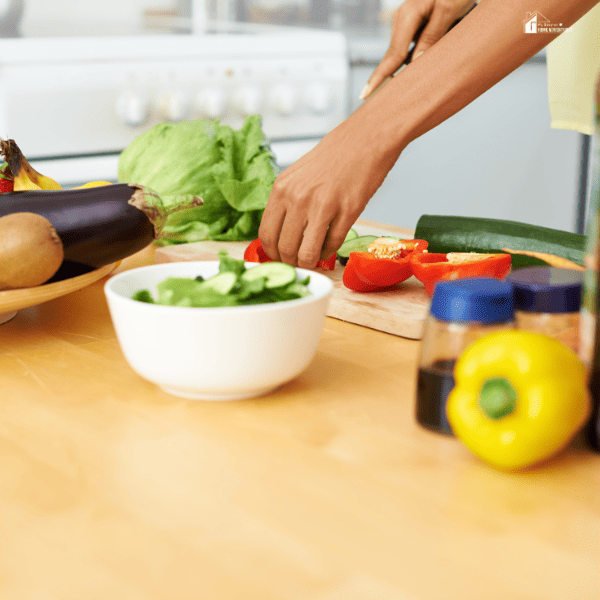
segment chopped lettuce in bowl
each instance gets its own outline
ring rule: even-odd
[[[296,299],[309,296],[310,274],[298,281],[295,267],[275,262],[260,264],[249,268],[244,261],[229,257],[225,251],[220,251],[219,256],[219,273],[206,279],[201,276],[193,277],[169,277],[158,283],[156,300],[148,289],[140,289],[133,294],[132,299],[143,302],[168,306],[197,307],[219,307],[262,304]]]

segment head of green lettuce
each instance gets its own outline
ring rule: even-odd
[[[169,215],[157,243],[164,245],[209,240],[232,241],[255,239],[258,235],[258,227],[272,187],[278,172],[269,143],[262,130],[260,115],[250,115],[239,130],[220,124],[219,120],[200,119],[189,121],[159,123],[137,137],[119,156],[118,181],[146,186],[156,191]],[[204,205],[182,210],[176,210],[191,196],[201,196]]]

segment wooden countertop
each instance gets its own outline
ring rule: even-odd
[[[100,282],[69,295],[23,311],[0,329],[0,599],[16,600],[600,600],[600,457],[575,445],[559,459],[540,469],[524,474],[497,473],[472,456],[457,441],[418,428],[412,414],[419,343],[328,318],[316,357],[305,373],[276,392],[259,399],[218,403],[188,401],[170,396],[140,378],[127,365],[115,337]],[[125,269],[152,260],[147,250],[122,264]]]

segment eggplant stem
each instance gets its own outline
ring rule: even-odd
[[[159,194],[147,187],[130,183],[129,185],[134,191],[128,203],[143,212],[148,217],[154,228],[156,240],[164,236],[163,230],[167,220],[168,216],[174,213],[203,205],[203,199],[198,196],[191,196],[187,202],[182,202],[179,206],[166,208]]]

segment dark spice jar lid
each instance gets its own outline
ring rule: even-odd
[[[581,295],[584,273],[576,270],[551,267],[529,267],[516,270],[505,277],[513,286],[515,309],[527,312],[550,313],[570,313],[579,311],[581,303]]]

